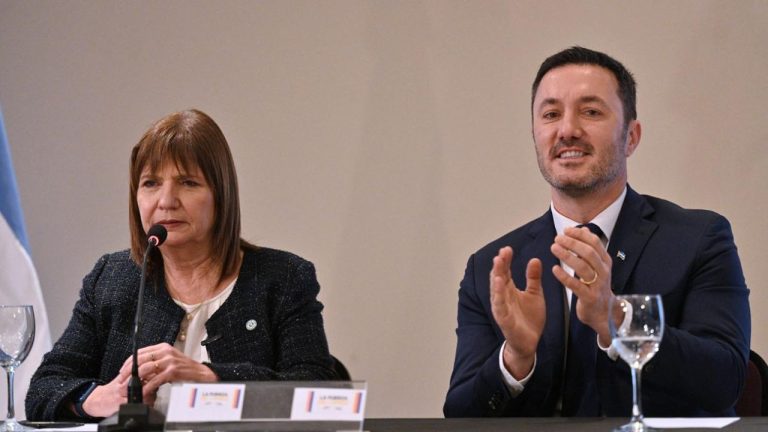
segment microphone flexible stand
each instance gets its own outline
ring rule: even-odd
[[[164,431],[165,417],[160,411],[143,404],[142,384],[138,372],[138,334],[142,324],[143,298],[145,286],[147,261],[150,251],[165,239],[165,233],[152,235],[156,225],[149,230],[149,240],[147,249],[144,253],[133,335],[133,361],[131,377],[128,386],[128,398],[127,403],[121,405],[117,413],[101,421],[98,426],[98,432],[129,432]],[[160,226],[164,232],[164,227]]]

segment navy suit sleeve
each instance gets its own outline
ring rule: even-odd
[[[727,220],[711,212],[712,218],[701,238],[695,258],[687,275],[687,288],[684,293],[678,292],[663,293],[667,318],[667,325],[659,353],[648,365],[644,373],[644,391],[660,392],[712,413],[728,412],[736,401],[744,385],[751,329],[750,310],[748,300],[749,291],[746,286],[730,226]],[[645,404],[653,404],[653,398]]]
[[[489,277],[491,257],[482,260],[478,255],[473,255],[468,261],[464,277],[460,285],[458,310],[457,347],[454,367],[449,388],[443,410],[446,417],[528,416],[552,415],[544,412],[547,385],[539,383],[543,377],[536,371],[523,392],[515,397],[511,396],[500,370],[499,359],[500,348],[504,340],[489,311]]]

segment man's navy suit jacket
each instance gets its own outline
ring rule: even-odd
[[[612,289],[616,294],[657,293],[662,295],[667,325],[659,352],[643,369],[642,380],[643,411],[646,416],[726,416],[734,414],[733,407],[744,385],[751,329],[748,293],[730,226],[725,218],[711,211],[684,209],[668,201],[638,194],[628,186],[627,194],[609,243],[608,252],[612,259]],[[554,416],[561,391],[565,347],[564,290],[550,270],[558,261],[549,250],[556,234],[550,211],[542,216],[485,246],[469,258],[459,292],[457,347],[454,367],[444,409],[446,417],[513,416]],[[514,253],[511,269],[514,282],[521,290],[526,286],[525,269],[529,259],[540,258],[543,263],[543,286],[546,305],[546,324],[538,346],[534,373],[521,394],[512,397],[503,379],[499,366],[499,352],[504,338],[492,316],[489,300],[489,276],[493,258],[503,246],[512,246]],[[613,361],[604,352],[597,352],[596,377],[587,378],[598,388],[600,415],[628,417],[631,413],[632,390],[629,367],[620,359]]]

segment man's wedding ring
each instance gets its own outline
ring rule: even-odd
[[[589,286],[590,285],[597,281],[598,275],[598,273],[595,269],[594,271],[594,277],[589,281],[584,280],[583,278],[579,277],[579,280],[584,284]]]

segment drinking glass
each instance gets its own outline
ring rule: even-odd
[[[8,393],[8,411],[6,420],[0,424],[0,431],[15,431],[30,430],[23,426],[16,421],[15,415],[13,385],[14,371],[26,358],[33,345],[35,333],[35,321],[33,307],[29,305],[0,305],[0,366],[5,369],[7,377]]]
[[[609,321],[613,345],[621,358],[630,366],[633,389],[633,400],[632,417],[630,422],[614,430],[624,432],[642,432],[655,430],[645,424],[641,407],[641,372],[643,367],[657,352],[664,333],[664,314],[661,296],[646,294],[638,295],[623,295],[617,296],[611,308],[612,317]]]

